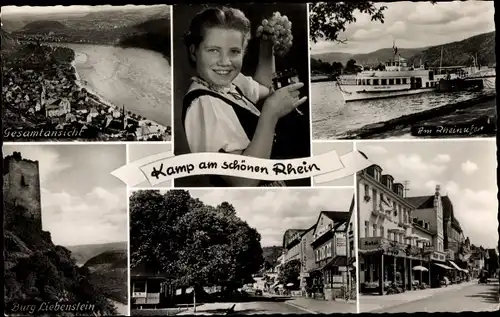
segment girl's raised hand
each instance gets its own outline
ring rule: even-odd
[[[293,37],[291,29],[292,27],[292,22],[287,19],[289,18],[285,15],[282,16],[279,12],[275,12],[272,17],[263,20],[261,25],[257,28],[256,36],[265,40],[272,41],[274,49],[274,54],[278,56],[283,56],[289,51],[293,44]]]

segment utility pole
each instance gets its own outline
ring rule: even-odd
[[[407,192],[411,190],[408,188],[410,184],[410,181],[405,180],[404,182],[403,180],[404,188],[404,198],[408,197],[407,196]]]

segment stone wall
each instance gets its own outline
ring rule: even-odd
[[[7,156],[4,160],[4,186],[3,191],[5,203],[13,206],[22,207],[24,211],[24,216],[39,224],[40,229],[42,228],[41,219],[41,199],[40,184],[39,165],[38,161],[34,161],[23,159],[20,153],[14,152],[13,156]],[[11,219],[10,215],[5,215],[5,219]],[[11,211],[20,209],[8,209]]]

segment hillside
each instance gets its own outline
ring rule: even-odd
[[[7,50],[11,50],[16,48],[19,47],[19,42],[18,44],[17,40],[13,39],[11,35],[8,33],[2,28],[0,31],[1,37],[1,47],[2,51]]]
[[[477,55],[480,65],[491,65],[496,63],[495,44],[495,36],[496,32],[486,33],[471,37],[464,40],[431,47],[426,49],[421,52],[414,55],[409,61],[418,64],[420,59],[425,62],[430,66],[439,66],[441,58],[441,49],[443,52],[442,66],[472,66],[472,56]]]
[[[98,286],[103,292],[108,297],[123,304],[128,304],[128,291],[127,287],[128,275],[128,266],[127,249],[122,250],[106,251],[88,260],[83,267],[86,271],[88,269],[91,283]]]
[[[161,19],[150,20],[139,24],[132,28],[133,30],[130,36],[125,36],[119,43],[120,46],[127,47],[137,47],[152,50],[162,54],[170,61],[171,52],[170,27],[170,18],[159,18]]]
[[[150,20],[136,25],[133,29],[132,35],[124,37],[119,44],[124,47],[137,47],[152,50],[162,54],[170,61],[171,52],[170,25],[170,18],[159,18],[161,19]]]
[[[91,281],[91,273],[87,270],[79,268],[70,257],[70,251],[64,247],[54,245],[49,232],[41,231],[40,224],[33,220],[25,208],[5,204],[4,211],[6,219],[4,227],[4,306],[10,315],[15,316],[11,311],[15,304],[21,304],[39,305],[43,302],[50,303],[61,301],[68,303],[91,303],[95,305],[95,310],[85,312],[86,315],[114,315],[116,311],[112,302],[108,300],[106,292]],[[57,314],[53,312],[52,316],[74,316],[74,313],[64,312]]]
[[[386,62],[394,58],[394,53],[392,48],[381,49],[367,54],[357,54],[353,56],[353,59],[356,60],[356,64],[365,66],[365,67],[369,66],[373,66],[375,67],[382,63]],[[404,48],[398,49],[398,53],[404,58],[408,59],[424,50],[425,48],[408,49]]]
[[[331,63],[336,62],[340,62],[344,65],[346,64],[348,60],[352,58],[354,54],[346,53],[342,53],[332,52],[330,53],[313,54],[312,53],[311,58],[325,62]]]
[[[96,244],[68,246],[65,247],[70,250],[72,254],[72,258],[77,262],[75,263],[82,265],[88,261],[92,258],[104,252],[111,251],[119,251],[128,249],[127,242],[112,242],[114,243]]]
[[[26,34],[41,33],[42,33],[59,30],[63,30],[67,28],[64,24],[58,21],[48,21],[42,20],[40,21],[34,21],[29,23],[25,25],[21,31],[22,32]]]
[[[411,64],[419,65],[421,60],[431,66],[439,66],[441,57],[441,50],[443,50],[443,66],[470,66],[472,62],[472,56],[477,53],[479,61],[483,65],[489,65],[496,62],[495,47],[495,31],[478,35],[459,41],[431,47],[413,48],[398,48],[398,53],[403,57],[408,59]],[[393,58],[393,47],[382,49],[365,54],[327,53],[311,55],[311,58],[329,63],[340,62],[345,66],[348,60],[352,58],[356,61],[358,65],[369,66],[376,66],[381,62],[389,60]]]
[[[263,247],[263,254],[264,262],[273,267],[277,264],[276,262],[278,258],[282,253],[283,248],[280,246],[271,246],[269,247]]]

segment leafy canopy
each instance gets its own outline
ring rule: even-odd
[[[356,10],[371,16],[371,21],[379,21],[384,24],[384,16],[383,11],[388,7],[384,6],[377,8],[372,1],[355,1],[351,2],[322,2],[310,4],[310,38],[315,44],[320,39],[331,41],[343,42],[345,41],[338,38],[339,33],[345,31],[347,25],[356,22],[354,14]]]
[[[234,289],[252,281],[252,275],[259,270],[263,262],[260,234],[237,216],[234,207],[226,201],[215,207],[207,205],[191,196],[186,190],[172,190],[163,195],[158,191],[136,191],[130,199],[131,221],[131,239],[130,247],[132,268],[147,268],[148,273],[159,274],[181,287],[198,287],[218,285]]]

